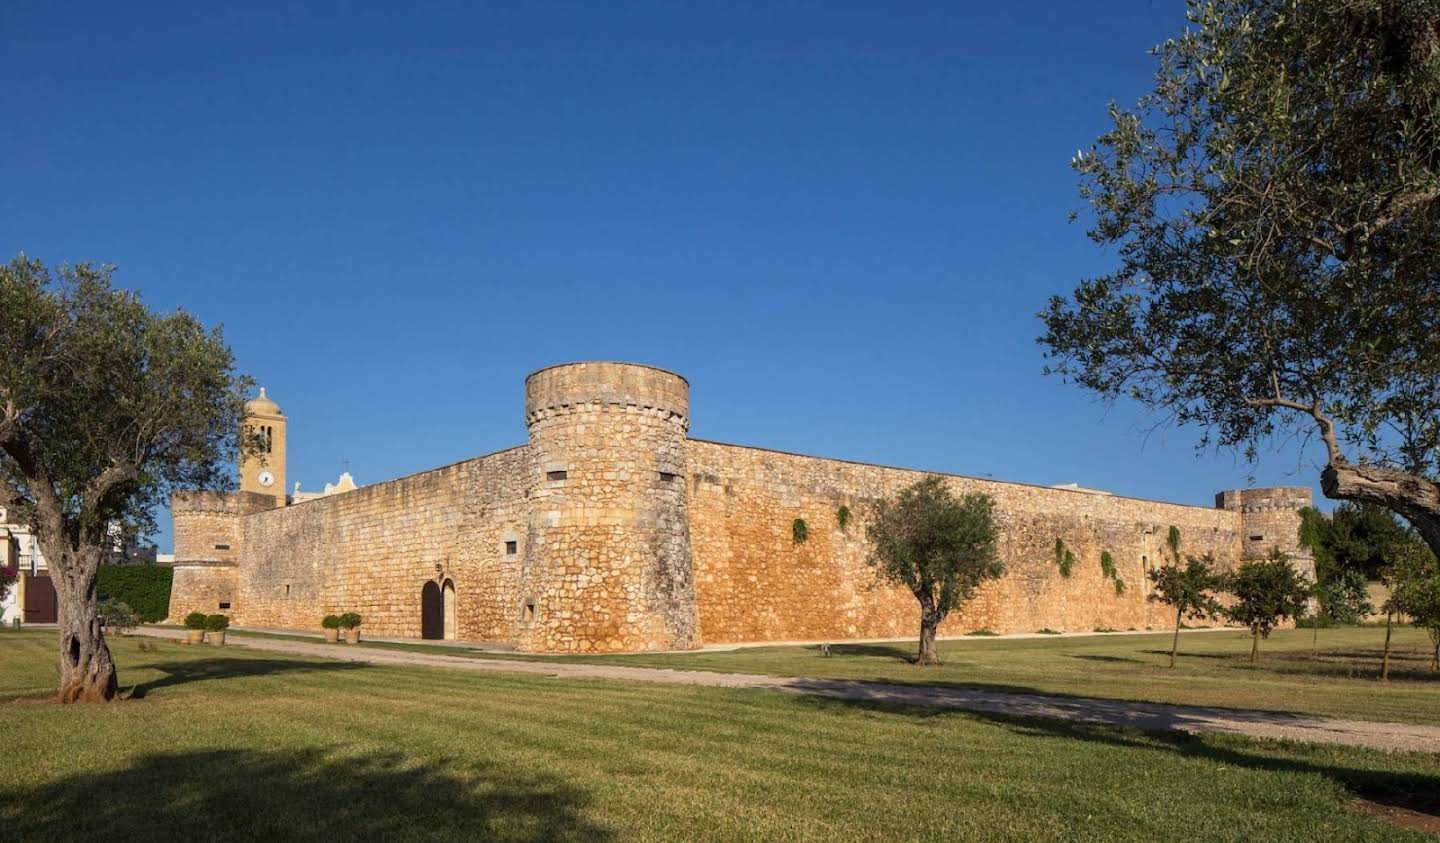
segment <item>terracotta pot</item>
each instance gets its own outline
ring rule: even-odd
[[[338,643],[339,631],[340,630],[327,628],[323,630],[326,643],[333,644]]]
[[[360,640],[360,631],[358,628],[345,630],[345,637],[347,644],[358,644]]]
[[[207,633],[209,641],[212,645],[219,646],[224,645],[226,633],[223,629],[219,631],[211,631]]]
[[[204,642],[205,636],[205,630],[186,629],[186,634],[185,643],[189,645],[198,645]]]

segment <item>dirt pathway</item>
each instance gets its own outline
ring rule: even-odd
[[[1119,700],[1010,693],[960,688],[719,672],[479,658],[253,637],[231,632],[226,645],[305,656],[327,658],[378,665],[438,667],[463,670],[536,674],[561,678],[621,680],[736,688],[758,688],[870,704],[939,707],[1019,717],[1049,718],[1082,723],[1130,727],[1152,731],[1208,732],[1399,750],[1440,752],[1440,727],[1326,718],[1314,715],[1161,704]],[[179,630],[143,628],[136,633],[170,639],[184,638]]]

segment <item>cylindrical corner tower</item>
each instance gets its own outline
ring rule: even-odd
[[[688,427],[688,383],[679,375],[651,367],[624,363],[592,362],[555,366],[532,373],[526,380],[526,419],[530,441],[529,523],[516,638],[520,648],[535,651],[621,651],[683,649],[698,646],[692,561],[688,530],[685,434]]]

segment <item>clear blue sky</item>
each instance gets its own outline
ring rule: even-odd
[[[87,260],[118,264],[118,280],[160,308],[184,307],[223,325],[244,370],[263,382],[291,419],[290,477],[315,490],[350,461],[362,485],[524,442],[523,375],[543,365],[575,359],[626,359],[676,369],[692,382],[692,436],[815,454],[1039,483],[1077,482],[1126,494],[1210,505],[1216,490],[1255,484],[1312,484],[1319,453],[1278,452],[1252,468],[1227,454],[1195,455],[1193,430],[1144,435],[1151,421],[1135,406],[1107,407],[1043,374],[1036,314],[1047,298],[1110,263],[1065,216],[1080,205],[1068,159],[1104,129],[1107,100],[1131,101],[1146,89],[1153,68],[1146,49],[1183,27],[1183,2],[789,3],[258,4],[65,4],[9,0],[0,12],[0,249],[57,263]]]

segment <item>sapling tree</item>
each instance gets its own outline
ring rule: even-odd
[[[917,665],[940,664],[936,648],[936,631],[948,614],[970,601],[981,584],[1004,574],[1004,566],[999,560],[993,501],[987,494],[973,493],[956,498],[941,477],[929,476],[901,490],[893,500],[883,499],[876,503],[866,531],[872,549],[868,559],[881,581],[909,588],[920,605],[920,634]]]
[[[111,286],[112,268],[81,264],[54,272],[23,255],[0,267],[0,503],[32,526],[56,587],[59,612],[59,701],[109,701],[117,691],[116,669],[97,616],[97,565],[110,557],[112,524],[153,528],[151,512],[175,488],[224,488],[230,481],[229,470],[239,452],[245,385],[218,328],[210,330],[188,313],[155,314],[134,294]]]
[[[1332,573],[1328,580],[1315,583],[1310,592],[1318,611],[1312,618],[1312,657],[1318,655],[1318,630],[1322,623],[1344,625],[1355,624],[1375,610],[1369,599],[1366,580],[1360,572],[1355,570],[1344,570]]]
[[[1172,606],[1176,614],[1169,665],[1172,669],[1175,665],[1180,630],[1185,618],[1207,619],[1218,614],[1221,609],[1214,593],[1220,583],[1214,571],[1214,559],[1208,554],[1202,558],[1189,557],[1183,566],[1174,561],[1153,569],[1147,575],[1153,584],[1148,600]],[[1173,545],[1178,555],[1178,532],[1172,528]]]
[[[1391,594],[1386,606],[1389,613],[1407,615],[1413,624],[1427,630],[1433,646],[1430,668],[1440,671],[1440,566],[1433,555],[1413,546],[1401,546],[1396,549],[1394,562],[1390,570]],[[1388,679],[1388,644],[1386,663],[1381,675]]]
[[[1257,661],[1260,640],[1267,637],[1279,623],[1288,618],[1298,618],[1305,613],[1311,594],[1311,586],[1294,568],[1287,557],[1277,549],[1273,549],[1267,558],[1246,561],[1224,579],[1224,588],[1234,596],[1234,602],[1223,611],[1230,620],[1248,627],[1252,635],[1251,662]]]

